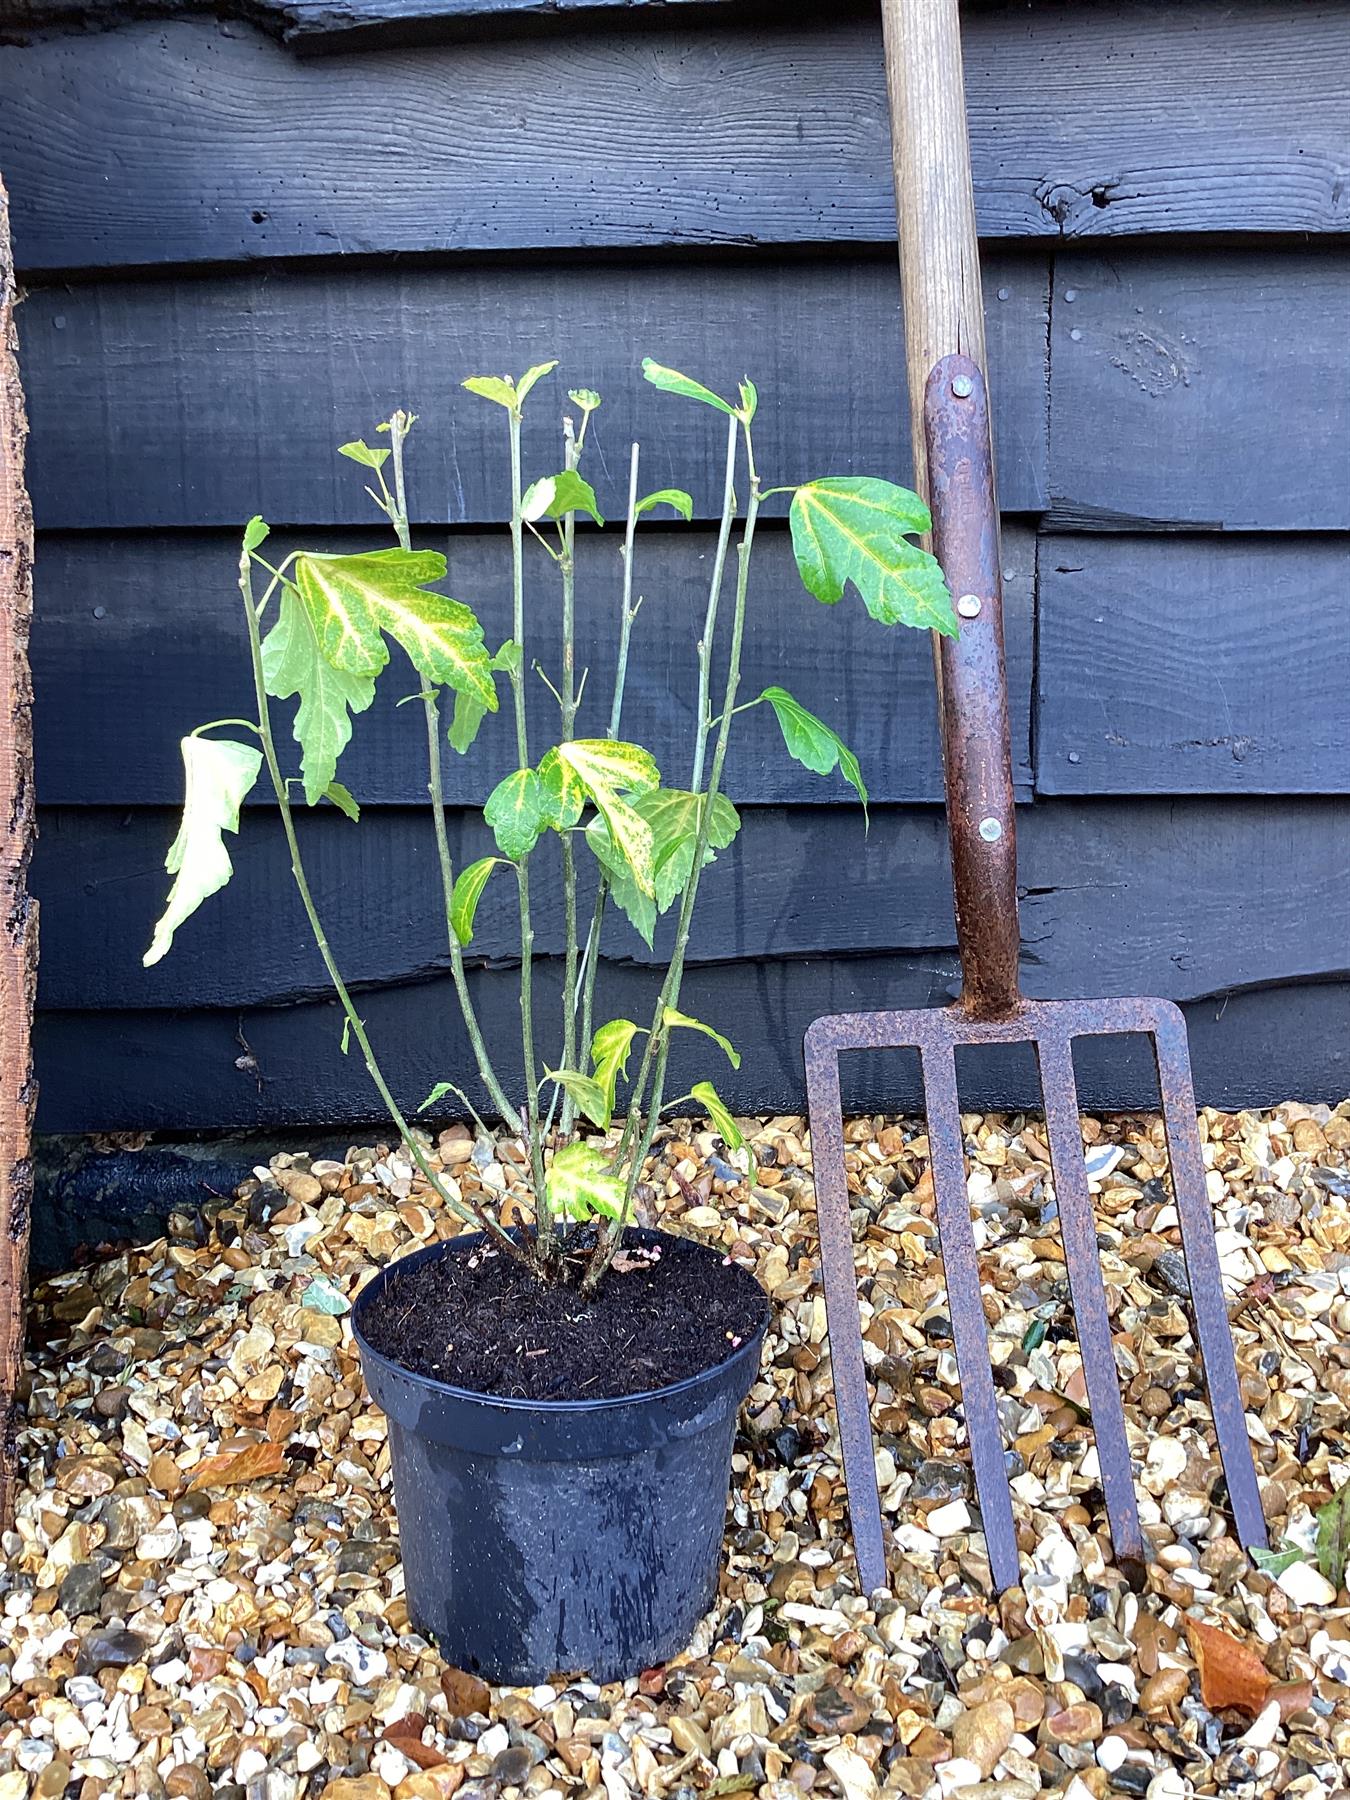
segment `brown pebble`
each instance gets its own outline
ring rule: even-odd
[[[951,1729],[953,1751],[956,1757],[967,1759],[978,1767],[982,1779],[988,1779],[1014,1734],[1016,1725],[1013,1708],[1006,1699],[994,1699],[968,1710],[957,1717]]]
[[[1143,1394],[1140,1401],[1140,1408],[1147,1417],[1160,1418],[1170,1412],[1172,1404],[1171,1396],[1164,1389],[1157,1387],[1149,1387]]]
[[[1022,1676],[1005,1685],[1002,1692],[1012,1709],[1017,1730],[1025,1732],[1040,1724],[1045,1712],[1045,1694],[1040,1685]]]
[[[1038,1736],[1039,1743],[1054,1745],[1064,1744],[1073,1746],[1095,1742],[1102,1736],[1103,1724],[1101,1710],[1095,1703],[1082,1701],[1047,1714],[1042,1722]]]
[[[491,1690],[485,1681],[467,1672],[453,1668],[446,1668],[441,1672],[440,1685],[451,1714],[457,1718],[473,1713],[487,1714],[491,1699]]]
[[[164,1781],[165,1793],[173,1800],[211,1800],[212,1787],[204,1769],[194,1764],[179,1764],[170,1771]]]
[[[1139,1705],[1145,1716],[1155,1718],[1165,1714],[1185,1697],[1189,1689],[1189,1674],[1184,1670],[1174,1667],[1159,1670],[1145,1681],[1141,1687]]]
[[[802,1718],[808,1729],[819,1735],[842,1735],[849,1732],[858,1732],[871,1720],[872,1707],[845,1683],[838,1682],[825,1685],[810,1697],[803,1711]]]
[[[854,1629],[843,1632],[833,1642],[830,1650],[831,1660],[837,1665],[842,1667],[853,1661],[864,1651],[869,1641],[861,1631]]]

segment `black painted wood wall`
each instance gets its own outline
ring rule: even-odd
[[[774,479],[909,469],[880,33],[869,9],[593,0],[259,0],[214,10],[145,2],[103,31],[71,0],[32,0],[0,59],[0,148],[26,296],[20,315],[39,541],[34,642],[41,839],[40,1125],[51,1131],[343,1125],[376,1116],[360,1064],[344,1057],[270,809],[249,807],[230,891],[210,902],[153,972],[139,962],[162,896],[183,729],[248,703],[232,564],[241,520],[262,509],[290,540],[375,544],[357,473],[331,451],[402,403],[421,413],[411,499],[422,540],[448,548],[456,588],[497,629],[509,600],[499,521],[505,472],[492,409],[457,392],[459,377],[561,354],[569,380],[600,388],[595,477],[612,511],[635,428],[649,481],[693,490],[696,522],[648,533],[630,727],[675,771],[686,757],[693,609],[708,562],[720,431],[693,409],[657,400],[637,377],[643,352],[723,383],[750,372],[763,393],[760,458]],[[968,9],[968,86],[997,410],[1022,861],[1025,987],[1036,996],[1154,991],[1187,1003],[1200,1097],[1225,1106],[1350,1092],[1350,449],[1350,4],[1275,0],[1012,0]],[[687,1003],[742,1044],[742,1072],[717,1078],[737,1108],[799,1108],[801,1030],[823,1009],[942,1002],[957,980],[928,646],[798,592],[782,523],[764,531],[746,680],[782,682],[836,723],[861,756],[875,802],[869,838],[845,788],[787,764],[752,718],[729,767],[745,828],[705,886]],[[407,1102],[466,1065],[449,993],[417,728],[389,681],[342,771],[367,813],[359,831],[333,813],[306,820],[305,838],[336,949]],[[474,978],[491,1037],[510,1059],[514,938],[504,888],[484,902]],[[584,535],[582,657],[605,689],[619,568],[612,533]],[[477,756],[449,767],[453,841],[467,857],[485,838],[469,808],[510,765],[506,734],[485,732]],[[605,943],[615,1011],[642,1017],[654,960],[620,921]],[[853,1070],[854,1104],[909,1100],[908,1071],[878,1060]],[[538,933],[550,985],[561,946],[558,898],[545,881]],[[1132,1102],[1148,1092],[1138,1057],[1094,1096]],[[556,464],[547,402],[526,435],[538,471]],[[533,605],[546,646],[554,604],[541,570]]]

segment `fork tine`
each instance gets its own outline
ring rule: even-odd
[[[814,1027],[806,1042],[807,1091],[827,1327],[840,1442],[860,1586],[864,1594],[886,1584],[886,1568],[862,1342],[856,1273],[844,1158],[843,1125],[837,1054],[826,1045],[816,1046]]]
[[[948,1044],[922,1046],[921,1055],[929,1143],[947,1295],[976,1487],[994,1584],[999,1590],[1017,1585],[1021,1577],[1000,1422],[987,1341],[988,1326],[981,1301],[981,1285],[972,1229],[957,1092],[954,1049]]]
[[[1055,1189],[1076,1328],[1112,1540],[1117,1561],[1133,1580],[1142,1575],[1145,1553],[1133,1482],[1133,1471],[1099,1255],[1096,1225],[1087,1178],[1070,1039],[1050,1036],[1035,1040]]]
[[[1161,1005],[1155,1027],[1154,1044],[1174,1196],[1180,1222],[1197,1342],[1237,1536],[1245,1549],[1266,1547],[1265,1519],[1247,1431],[1198,1132],[1183,1014],[1173,1005]]]

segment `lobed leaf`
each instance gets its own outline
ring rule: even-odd
[[[659,771],[650,753],[640,746],[613,739],[575,740],[557,746],[558,757],[578,779],[606,823],[617,856],[622,859],[640,893],[654,895],[653,845],[651,828],[625,795],[656,788],[659,784]]]
[[[593,1035],[590,1054],[596,1080],[605,1096],[605,1118],[597,1121],[607,1128],[614,1110],[617,1082],[620,1076],[627,1080],[628,1064],[633,1040],[641,1028],[628,1019],[614,1019],[599,1027]]]
[[[269,536],[270,528],[260,516],[254,515],[246,525],[243,536],[243,550],[247,554],[258,548]]]
[[[500,405],[509,410],[514,410],[517,405],[517,394],[515,384],[510,378],[491,376],[474,376],[465,379],[461,384],[466,390]]]
[[[581,388],[568,391],[568,398],[585,413],[589,413],[597,409],[602,403],[601,396],[593,390]]]
[[[577,1141],[555,1152],[544,1182],[549,1202],[554,1211],[575,1221],[584,1221],[598,1214],[617,1219],[624,1201],[625,1183],[609,1169],[609,1158],[599,1146],[583,1141]]]
[[[478,860],[464,868],[456,879],[451,893],[450,924],[460,945],[467,945],[471,940],[477,907],[493,868],[498,865],[499,858],[489,856]]]
[[[713,1040],[721,1047],[734,1068],[740,1068],[741,1057],[729,1040],[710,1026],[671,1007],[663,1009],[663,1024],[667,1029],[686,1028],[699,1032]]]
[[[237,834],[241,804],[256,782],[263,761],[260,749],[228,740],[189,736],[180,742],[185,776],[185,802],[179,831],[166,856],[165,867],[174,876],[164,912],[155,927],[151,944],[142,961],[147,968],[160,961],[170,948],[176,930],[208,897],[225,886],[234,870],[222,838],[225,830]]]
[[[640,796],[633,804],[652,829],[656,908],[664,914],[683,891],[691,877],[704,797],[688,791],[662,788]],[[713,800],[704,866],[715,860],[714,852],[731,844],[739,828],[740,818],[731,802],[720,792]]]
[[[306,801],[312,807],[333,786],[337,762],[352,736],[351,715],[368,710],[376,693],[373,673],[351,673],[336,667],[323,655],[311,613],[289,587],[281,592],[277,619],[261,645],[264,681],[267,694],[282,701],[298,695],[299,702],[293,723],[293,735],[302,752],[301,768]]]
[[[770,704],[778,721],[787,752],[803,766],[822,775],[829,774],[837,767],[858,794],[867,820],[868,794],[856,757],[833,730],[805,708],[784,688],[774,686],[764,689],[758,698]]]
[[[370,447],[360,439],[338,446],[338,453],[362,466],[378,471],[391,454],[390,449]]]
[[[808,591],[825,604],[837,603],[849,582],[857,589],[872,617],[882,623],[933,629],[956,638],[958,627],[943,573],[935,558],[909,539],[932,528],[928,509],[914,492],[878,478],[840,477],[806,483],[795,491],[790,510],[791,538],[799,572]]]
[[[542,478],[533,483],[522,498],[522,517],[529,523],[544,517],[556,520],[579,511],[587,513],[599,526],[604,524],[594,491],[590,484],[574,470],[564,470],[555,475]]]
[[[536,773],[531,769],[520,769],[503,779],[489,795],[484,807],[484,820],[491,828],[502,856],[516,862],[528,854],[547,825]]]

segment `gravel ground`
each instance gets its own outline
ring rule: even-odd
[[[372,1267],[456,1229],[398,1150],[354,1149],[343,1163],[282,1157],[233,1197],[171,1222],[167,1240],[102,1258],[42,1285],[33,1304],[30,1417],[20,1444],[26,1483],[0,1572],[0,1796],[236,1796],[240,1800],[387,1800],[726,1795],[999,1799],[1285,1795],[1314,1800],[1347,1791],[1350,1759],[1350,1603],[1338,1584],[1350,1523],[1330,1501],[1350,1488],[1350,1105],[1201,1116],[1206,1163],[1249,1423],[1278,1561],[1253,1570],[1214,1502],[1219,1475],[1182,1300],[1184,1277],[1158,1122],[1146,1115],[1083,1121],[1145,1526],[1157,1552],[1144,1594],[1132,1595],[1111,1565],[1039,1126],[1014,1115],[965,1117],[990,1335],[1010,1440],[1024,1585],[994,1600],[970,1484],[922,1128],[910,1120],[855,1119],[847,1131],[879,1474],[895,1550],[890,1593],[857,1593],[833,1434],[807,1134],[800,1118],[749,1121],[762,1182],[748,1193],[711,1136],[693,1131],[658,1149],[645,1190],[647,1218],[718,1241],[756,1271],[775,1301],[775,1320],[737,1445],[722,1594],[684,1657],[625,1685],[497,1690],[446,1666],[407,1625],[383,1420],[365,1397],[345,1312]],[[438,1140],[449,1178],[494,1193],[509,1221],[522,1212],[517,1147],[479,1145],[455,1128]]]

